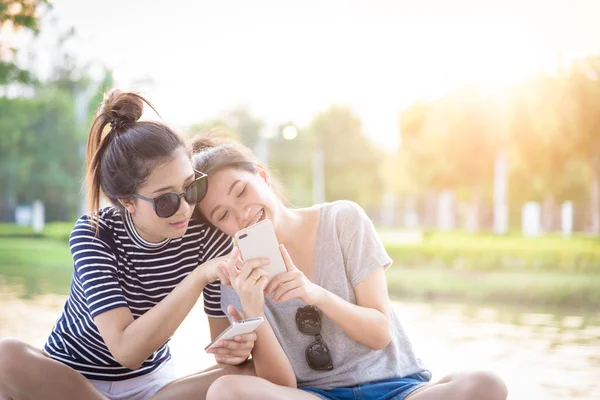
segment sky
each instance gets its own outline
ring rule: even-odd
[[[73,26],[78,34],[71,48],[82,62],[90,61],[114,69],[119,88],[139,90],[152,101],[166,122],[181,127],[213,118],[237,106],[244,106],[273,126],[290,120],[301,127],[306,126],[315,115],[333,104],[349,106],[363,121],[364,131],[382,148],[395,148],[398,144],[398,117],[400,110],[419,98],[432,98],[463,84],[476,84],[489,93],[494,93],[536,71],[553,69],[558,61],[591,54],[600,54],[600,26],[597,22],[600,6],[599,0],[377,0],[355,1],[220,0],[216,1],[179,0],[54,0],[53,17],[63,29]]]

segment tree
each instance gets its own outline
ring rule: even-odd
[[[260,141],[261,132],[265,125],[264,121],[262,119],[255,117],[246,109],[242,107],[238,107],[226,114],[225,119],[226,126],[229,126],[233,132],[237,133],[244,144],[252,149]]]
[[[495,105],[481,96],[475,88],[467,88],[447,94],[442,98],[430,103],[416,103],[400,114],[400,125],[402,144],[400,156],[403,161],[402,166],[408,169],[413,179],[413,186],[422,190],[433,189],[437,191],[451,190],[465,201],[469,201],[472,215],[471,229],[478,229],[480,216],[484,199],[491,191],[495,155],[498,147],[499,138],[502,133],[495,129]]]
[[[567,96],[564,97],[569,127],[568,132],[568,142],[574,155],[583,160],[585,164],[589,166],[590,176],[590,199],[591,229],[594,234],[600,235],[600,115],[598,111],[600,107],[600,56],[586,59],[575,61],[570,68],[568,79],[569,82]]]
[[[207,135],[213,137],[225,138],[234,140],[241,141],[239,134],[234,131],[228,124],[227,122],[221,119],[214,119],[203,122],[191,125],[186,131],[187,137],[192,137],[198,135]]]
[[[288,140],[283,137],[283,130],[289,126],[296,126],[290,121],[279,125],[275,130],[276,135],[268,140],[268,151],[269,167],[271,171],[279,181],[283,184],[285,197],[292,204],[298,206],[308,206],[312,204],[312,154],[313,144],[307,131],[296,127],[298,131],[298,136],[292,140]]]
[[[48,0],[0,0],[0,31],[9,31],[16,32],[24,30],[37,34],[39,31],[39,13],[42,8],[50,6]],[[4,85],[15,82],[24,83],[30,83],[35,80],[34,76],[28,71],[19,67],[15,61],[16,49],[0,43],[0,85]]]
[[[15,206],[20,203],[29,203],[33,200],[42,200],[46,207],[46,219],[51,220],[71,219],[79,212],[80,184],[83,173],[83,148],[86,138],[86,130],[97,106],[100,102],[102,91],[112,86],[112,74],[107,70],[99,88],[89,77],[86,66],[80,67],[73,56],[64,51],[64,44],[75,34],[72,29],[59,33],[53,59],[51,79],[31,85],[27,97],[0,97],[0,188],[0,221],[13,221]]]
[[[308,134],[317,151],[322,151],[324,156],[326,197],[328,201],[339,199],[347,199],[355,201],[366,207],[380,207],[383,190],[383,183],[381,173],[381,159],[379,150],[372,144],[362,131],[362,125],[360,120],[349,108],[334,106],[314,117],[310,125]]]

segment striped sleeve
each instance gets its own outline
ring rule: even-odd
[[[107,233],[105,223],[100,219],[100,226],[99,235],[95,236],[95,229],[90,226],[86,219],[77,222],[71,233],[69,244],[74,263],[76,277],[81,285],[89,313],[93,317],[112,309],[128,306],[119,283],[117,273],[117,259],[106,239],[110,237]]]
[[[211,226],[206,228],[206,233],[203,239],[201,257],[200,263],[203,263],[211,259],[229,254],[233,248],[233,243],[231,237]],[[220,282],[216,281],[206,285],[203,292],[204,296],[204,310],[207,316],[215,318],[226,318],[226,314],[221,310],[220,297]]]

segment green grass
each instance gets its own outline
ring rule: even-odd
[[[387,249],[394,262],[387,275],[391,295],[401,298],[433,300],[446,299],[468,302],[502,303],[520,305],[538,305],[554,307],[580,307],[586,309],[597,309],[600,304],[600,242],[595,238],[577,237],[565,240],[557,235],[525,240],[517,235],[502,237],[490,235],[475,236],[461,233],[443,234],[426,234],[420,243],[404,243],[383,231],[382,236]],[[67,241],[72,224],[48,224],[43,237],[31,237],[31,232],[8,225],[0,225],[0,275],[10,283],[23,285],[28,296],[48,292],[64,294],[68,293],[73,267]]]
[[[456,300],[471,303],[497,303],[545,306],[567,308],[597,309],[600,304],[600,274],[576,274],[561,272],[494,271],[458,271],[432,267],[418,268],[405,268],[394,266],[386,272],[390,295],[400,298],[416,298],[428,300],[438,299],[443,300]]]
[[[64,294],[68,292],[73,270],[73,264],[67,242],[44,238],[0,238],[0,275],[10,284],[22,285],[25,290],[25,296],[29,297],[44,293],[53,293]]]
[[[387,250],[396,263],[405,266],[431,265],[441,268],[477,270],[548,271],[591,273],[600,273],[600,239],[578,235],[564,240],[560,235],[552,234],[536,238],[524,238],[519,235],[496,236],[492,234],[472,234],[456,232],[450,233],[429,233],[423,235],[422,241],[402,242],[397,233],[382,230],[381,235]]]

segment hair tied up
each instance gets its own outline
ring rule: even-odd
[[[123,131],[123,128],[125,128],[127,124],[128,124],[126,120],[119,118],[113,118],[109,120],[109,124],[111,128],[112,131],[116,132]]]

